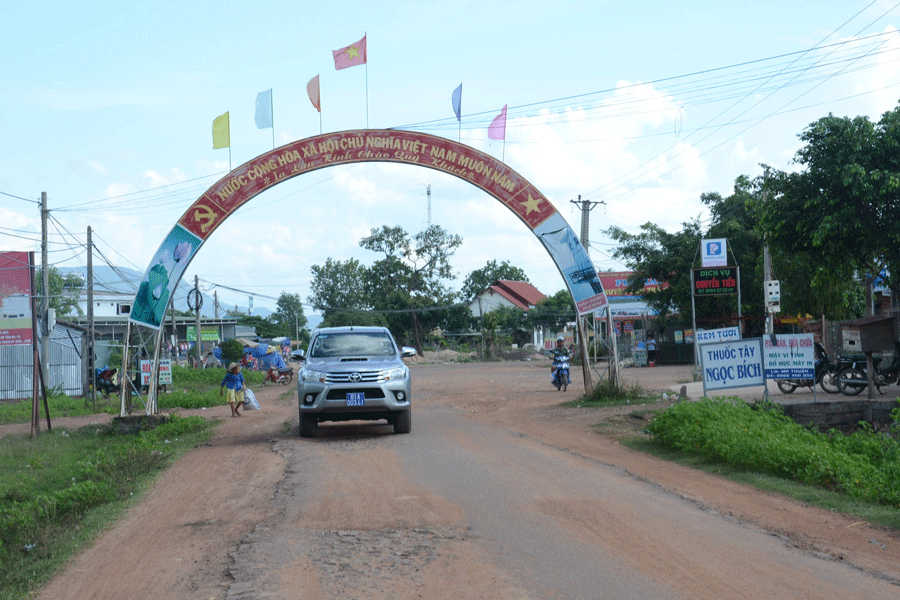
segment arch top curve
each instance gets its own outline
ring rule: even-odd
[[[579,313],[584,314],[606,306],[607,299],[596,271],[587,253],[563,217],[542,193],[512,168],[488,154],[459,142],[425,133],[386,129],[364,129],[327,133],[299,140],[271,150],[237,167],[211,186],[185,211],[161,245],[143,278],[132,306],[130,321],[153,328],[159,328],[172,294],[187,267],[202,244],[228,217],[244,204],[267,189],[294,177],[327,167],[366,162],[394,162],[420,166],[453,175],[481,189],[505,205],[536,235],[556,263],[572,295]]]
[[[532,230],[558,211],[539,190],[509,166],[486,153],[461,143],[429,134],[399,130],[364,129],[322,134],[290,143],[263,154],[234,169],[208,189],[179,220],[180,224],[201,239],[205,239],[232,213],[249,200],[269,188],[290,178],[324,168],[346,164],[366,162],[391,162],[422,166],[449,174],[475,185],[507,206]]]

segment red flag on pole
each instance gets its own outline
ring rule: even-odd
[[[367,54],[366,35],[360,41],[343,48],[333,51],[333,54],[336,70],[339,70],[358,65],[367,63]]]
[[[505,140],[505,135],[507,115],[507,105],[504,106],[500,114],[494,118],[489,127],[488,135],[490,139],[499,140]]]
[[[309,98],[313,106],[321,113],[320,88],[319,79],[319,75],[317,75],[308,82],[306,87]]]

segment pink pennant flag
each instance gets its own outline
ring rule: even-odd
[[[507,105],[504,106],[499,115],[493,119],[489,127],[488,133],[489,139],[500,140],[505,140],[505,136],[507,112]]]
[[[321,113],[320,90],[319,79],[319,75],[317,75],[308,82],[306,87],[309,98],[313,106]]]
[[[338,50],[333,51],[333,55],[336,71],[354,66],[367,63],[367,46],[366,35],[360,41]]]

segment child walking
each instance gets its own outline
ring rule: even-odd
[[[246,388],[243,376],[241,373],[241,365],[233,361],[229,366],[228,371],[223,380],[220,389],[220,398],[223,394],[223,390],[227,387],[227,400],[231,407],[232,417],[241,417],[240,409],[244,403],[244,391]]]

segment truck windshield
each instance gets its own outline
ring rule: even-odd
[[[366,356],[391,356],[397,352],[393,342],[388,334],[381,332],[342,332],[318,334],[314,341],[309,355],[316,358],[331,357]]]

